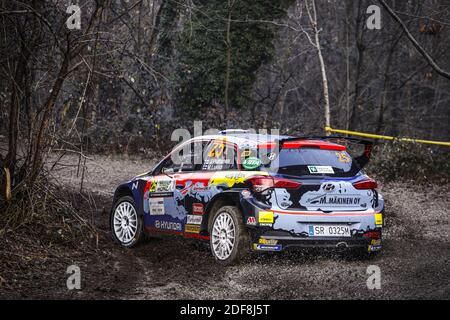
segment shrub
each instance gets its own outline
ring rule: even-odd
[[[368,173],[387,181],[403,179],[413,179],[419,182],[431,180],[438,180],[448,182],[450,170],[450,154],[448,148],[443,146],[433,146],[416,143],[397,141],[380,143],[375,146],[371,161],[367,169]]]

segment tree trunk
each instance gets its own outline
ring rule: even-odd
[[[346,102],[345,107],[346,105],[345,114],[345,127],[348,131],[349,129],[350,113],[350,56],[349,37],[350,29],[349,27],[350,23],[349,18],[350,14],[349,5],[346,1],[345,4],[346,17],[345,22],[345,38],[346,48],[345,52],[346,58],[346,91],[345,96]]]
[[[312,14],[306,1],[306,5],[310,22],[313,28],[314,34],[315,47],[316,47],[319,60],[320,67],[322,80],[323,90],[324,105],[324,109],[325,127],[331,127],[330,120],[330,102],[329,95],[328,80],[327,76],[325,63],[324,61],[320,44],[319,30],[318,26],[316,5],[315,4],[315,0],[311,0]],[[328,132],[325,133],[328,134]]]
[[[68,72],[69,59],[70,53],[67,53],[64,58],[56,80],[52,88],[50,95],[46,101],[44,105],[44,113],[41,120],[38,132],[34,141],[34,146],[33,150],[34,152],[30,174],[31,179],[31,183],[35,180],[40,170],[42,162],[42,154],[43,134],[47,128],[50,115],[60,91],[62,87]]]
[[[153,23],[153,27],[151,32],[148,50],[148,58],[147,62],[150,67],[153,63],[153,59],[156,49],[155,47],[157,38],[160,31],[160,25],[162,13],[167,3],[167,1],[163,0],[160,5]],[[154,10],[154,8],[151,9]]]
[[[17,153],[17,148],[19,129],[18,127],[19,123],[19,114],[21,102],[21,98],[20,91],[28,91],[25,87],[28,82],[27,80],[26,82],[28,61],[31,54],[29,49],[22,45],[21,52],[16,63],[16,70],[13,78],[11,82],[11,96],[9,112],[8,141],[8,152],[2,164],[5,174],[5,198],[8,202],[11,198],[11,191],[14,181]]]
[[[361,12],[361,1],[359,1],[357,10],[356,31],[356,45],[358,53],[358,60],[356,69],[355,73],[354,86],[354,93],[352,111],[350,116],[349,125],[349,130],[355,130],[357,122],[357,112],[359,103],[360,85],[359,83],[363,65],[364,61],[365,46],[363,40],[364,32],[365,28],[363,22],[363,15],[366,14]]]
[[[228,0],[228,14],[226,30],[226,44],[227,48],[226,53],[227,57],[226,58],[226,67],[224,95],[224,119],[226,119],[229,108],[229,87],[231,68],[231,40],[230,36],[231,26],[231,22],[232,8],[234,4],[234,0],[232,1]]]
[[[386,105],[388,90],[390,83],[390,73],[392,62],[392,58],[394,54],[395,48],[402,36],[400,35],[394,42],[391,47],[387,59],[386,57],[386,62],[384,74],[384,80],[382,96],[380,104],[379,112],[377,122],[377,127],[376,132],[380,134],[384,124],[384,115],[386,107]]]

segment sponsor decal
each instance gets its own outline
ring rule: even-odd
[[[232,171],[230,172],[218,172],[214,173],[209,182],[210,187],[211,186],[220,185],[226,185],[231,188],[232,187],[236,184],[241,184],[245,182],[246,178],[247,178],[254,175],[263,175],[267,177],[268,173],[263,171],[259,172],[250,172],[236,171]]]
[[[371,241],[371,245],[377,245],[375,246],[381,245],[381,239],[372,239]]]
[[[260,238],[259,240],[259,244],[270,245],[276,245],[278,242],[278,240],[274,239],[270,239]]]
[[[260,211],[258,217],[258,221],[260,225],[265,226],[269,225],[271,226],[274,222],[274,215],[272,211]]]
[[[369,190],[369,192],[357,190],[350,182],[324,182],[318,191],[308,191],[301,196],[300,205],[305,207],[309,210],[316,210],[332,208],[353,210],[356,209],[368,209],[371,205],[374,196],[373,192]]]
[[[234,159],[210,158],[212,159],[205,159],[202,168],[202,170],[215,171],[224,170],[232,168]]]
[[[151,193],[148,195],[150,198],[167,197],[173,197],[174,195],[174,193],[172,192],[158,192],[156,193]]]
[[[308,169],[311,174],[334,174],[334,171],[332,167],[330,166],[308,166]]]
[[[173,192],[174,190],[174,182],[176,182],[172,179],[157,179],[159,180],[155,180],[151,181],[150,190],[149,190],[151,193],[156,192]]]
[[[136,182],[132,184],[132,190],[134,190],[138,188],[138,183],[136,180]]]
[[[200,225],[202,222],[202,218],[204,218],[200,215],[187,215],[187,224]]]
[[[203,215],[204,211],[204,205],[201,203],[193,203],[192,208],[192,213],[196,215]]]
[[[248,217],[247,221],[247,225],[256,225],[256,218],[252,216],[250,217]]]
[[[253,246],[254,250],[267,251],[280,251],[282,250],[282,246],[280,245],[271,245],[257,244],[253,244]]]
[[[155,228],[165,230],[182,231],[182,228],[181,223],[168,221],[159,220],[155,220],[155,224],[154,222]]]
[[[158,180],[157,188],[157,192],[169,192],[174,190],[174,182],[176,182],[172,179],[170,180]]]
[[[335,186],[333,183],[327,183],[322,186],[324,187],[322,187],[325,192],[330,192],[334,191],[336,187]]]
[[[186,181],[184,188],[180,191],[179,192],[181,197],[189,196],[200,202],[196,204],[202,204],[201,202],[209,202],[216,192],[217,191],[212,188],[206,187],[204,182]],[[194,212],[194,208],[193,206],[193,210]]]
[[[315,203],[329,205],[359,205],[361,200],[362,199],[358,196],[350,197],[330,196],[323,196],[315,200],[311,201],[311,203]]]
[[[368,252],[373,252],[381,250],[382,246],[380,245],[369,245],[368,248]]]
[[[382,215],[381,213],[376,213],[375,216],[375,224],[378,226],[383,224],[383,220]]]
[[[164,199],[161,197],[157,197],[159,198],[153,197],[155,198],[149,198],[149,207],[150,215],[163,215],[165,214],[164,205]]]
[[[339,162],[346,163],[352,162],[351,161],[351,159],[347,153],[343,151],[337,152],[336,153],[336,157],[337,157]]]
[[[244,160],[242,163],[243,168],[247,170],[253,170],[261,166],[262,163],[260,159],[255,157],[249,157],[245,159]]]
[[[153,180],[150,182],[150,186],[149,191],[150,193],[155,192],[156,192],[157,184],[157,180]]]
[[[251,156],[252,152],[251,150],[243,150],[241,154],[241,155],[242,158],[246,158]]]
[[[200,225],[186,224],[185,227],[185,232],[190,233],[200,233]]]
[[[277,154],[274,152],[272,152],[268,154],[268,160],[272,161],[276,158]]]

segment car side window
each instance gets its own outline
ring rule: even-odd
[[[168,157],[159,164],[155,170],[155,174],[166,173],[188,172],[201,171],[204,163],[204,151],[208,146],[211,141],[209,140],[202,140],[198,141],[194,141],[189,144],[177,149],[173,150],[169,157]]]
[[[230,170],[237,169],[237,165],[235,148],[233,144],[226,143],[225,141],[216,140],[211,142],[207,147],[204,152],[203,156],[204,160],[202,168],[203,171],[209,171]]]
[[[203,151],[211,141],[205,141],[195,141],[191,143],[183,148],[185,153],[181,158],[181,165],[180,172],[193,172],[202,170],[203,163]]]

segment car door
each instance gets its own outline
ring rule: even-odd
[[[144,193],[144,203],[147,202],[147,210],[144,209],[145,216],[145,225],[148,230],[155,232],[182,234],[184,222],[186,216],[186,212],[182,204],[177,197],[178,193],[175,192],[177,183],[177,175],[180,168],[180,164],[173,161],[172,156],[168,156],[161,164],[154,175],[150,180]]]
[[[157,232],[181,234],[185,232],[185,225],[189,224],[187,231],[190,233],[198,233],[201,219],[188,215],[193,213],[191,209],[196,206],[189,203],[189,208],[186,207],[186,196],[190,196],[194,192],[201,192],[207,184],[208,179],[199,181],[196,175],[202,168],[203,160],[203,149],[210,140],[200,140],[187,143],[173,150],[171,154],[159,165],[158,171],[152,178],[148,187],[148,216],[147,220],[150,229]],[[199,206],[197,205],[197,214]]]
[[[179,172],[176,175],[175,199],[184,207],[187,216],[183,222],[184,228],[184,235],[187,237],[201,237],[200,233],[206,206],[210,199],[208,184],[213,172],[202,172],[204,159],[203,154],[210,140],[196,140],[185,147],[180,162],[181,163]]]

